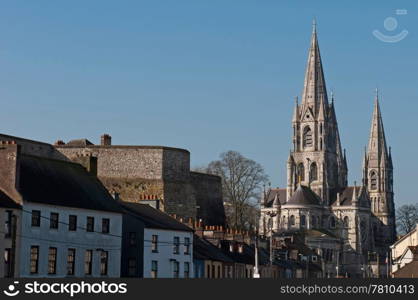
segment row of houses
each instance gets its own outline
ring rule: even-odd
[[[0,141],[0,223],[4,224],[0,234],[0,250],[5,256],[0,262],[0,277],[27,277],[31,278],[48,277],[110,277],[167,278],[253,278],[257,259],[260,277],[296,277],[297,270],[304,269],[302,265],[282,260],[271,261],[267,250],[260,247],[256,258],[254,240],[249,234],[225,229],[221,226],[204,226],[201,220],[197,221],[190,218],[186,222],[180,218],[166,213],[147,204],[122,201],[116,194],[112,195],[97,176],[93,167],[95,156],[83,157],[91,163],[83,164],[68,160],[58,159],[45,155],[34,155],[22,150],[22,144],[13,140]]]

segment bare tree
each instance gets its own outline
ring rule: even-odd
[[[404,205],[400,207],[396,210],[396,219],[397,231],[400,233],[404,234],[408,233],[415,228],[418,223],[418,204],[414,204],[416,205]]]
[[[239,152],[233,151],[228,151],[220,155],[220,160],[214,161],[209,164],[207,169],[208,173],[217,175],[222,178],[223,194],[225,205],[225,211],[228,223],[230,227],[241,229],[250,229],[254,224],[254,214],[258,212],[257,208],[258,198],[261,193],[261,186],[267,182],[268,178],[262,166],[256,162],[243,156]]]

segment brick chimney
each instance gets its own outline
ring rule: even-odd
[[[65,145],[65,142],[61,140],[57,140],[54,145],[59,146]]]
[[[75,157],[71,160],[80,164],[92,175],[97,176],[97,157],[93,156],[90,154],[86,154],[84,155]]]
[[[10,197],[18,203],[22,203],[21,196],[17,190],[19,186],[20,160],[21,146],[17,145],[15,141],[0,141],[0,188]]]
[[[101,137],[101,145],[104,146],[110,146],[111,144],[111,139],[112,139],[110,135],[108,134],[103,134]]]

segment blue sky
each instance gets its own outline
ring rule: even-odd
[[[0,100],[2,104],[1,132],[49,142],[85,137],[97,143],[101,133],[111,133],[114,144],[139,144],[164,145],[185,148],[191,151],[193,167],[215,160],[222,151],[237,150],[262,164],[270,177],[273,186],[284,186],[286,179],[285,165],[291,142],[291,115],[295,96],[301,94],[313,16],[317,19],[319,40],[328,90],[334,90],[341,137],[348,154],[350,184],[355,180],[360,181],[363,146],[367,145],[375,86],[380,88],[382,111],[388,143],[392,146],[394,160],[396,204],[418,202],[414,190],[418,161],[416,157],[418,146],[417,122],[418,102],[417,16],[418,1],[304,1],[187,0],[119,1],[14,1],[0,2]],[[371,35],[375,28],[388,35],[394,35],[405,29],[410,33],[399,43],[384,43]],[[399,26],[389,33],[382,24],[387,17],[395,17]],[[396,9],[407,9],[407,15],[395,15]]]

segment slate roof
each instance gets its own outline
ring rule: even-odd
[[[21,206],[12,199],[5,193],[1,190],[0,191],[0,207],[5,208],[21,208]]]
[[[22,154],[20,157],[20,177],[18,191],[22,196],[24,201],[53,205],[89,209],[102,211],[121,212],[120,207],[99,180],[86,171],[84,167],[76,163]]]
[[[318,196],[308,187],[301,185],[300,184],[292,196],[286,204],[297,205],[320,205],[321,202]]]
[[[269,189],[266,194],[265,202],[264,206],[267,207],[272,207],[275,199],[276,195],[278,196],[279,204],[282,205],[286,203],[286,197],[287,193],[286,189],[282,188],[283,189]]]
[[[195,235],[193,239],[193,255],[195,259],[206,260],[218,261],[226,263],[232,263],[234,262],[231,258],[226,255],[217,247],[205,239]]]
[[[124,202],[121,201],[119,202],[125,210],[129,212],[143,221],[146,228],[164,229],[171,230],[184,231],[193,232],[193,229],[178,221],[167,214],[146,204],[135,203],[129,202]]]
[[[352,204],[352,200],[353,196],[354,188],[356,188],[357,197],[358,201],[358,206],[367,208],[370,207],[370,202],[364,190],[364,188],[360,187],[349,186],[340,191],[340,205],[343,206],[351,206]],[[332,196],[333,201],[331,205],[336,207],[337,203],[337,194],[335,191]]]
[[[94,144],[87,139],[73,139],[75,140],[71,140],[67,143],[65,144],[68,146],[74,146],[83,147],[91,145],[93,145]]]

